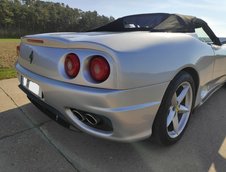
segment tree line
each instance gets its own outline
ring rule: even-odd
[[[86,11],[86,12],[76,8],[72,8],[62,3],[47,2],[38,0],[0,0],[0,37],[4,38],[15,38],[20,37],[24,35],[49,32],[78,32],[85,31],[101,26],[114,20],[114,17],[107,17],[103,15],[99,15],[96,11]]]

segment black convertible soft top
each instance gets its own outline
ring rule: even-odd
[[[158,13],[153,13],[149,14],[145,14],[133,15],[120,18],[108,24],[98,28],[91,30],[97,32],[102,31],[119,32],[140,31],[162,32],[170,32],[189,33],[194,33],[196,28],[203,28],[203,29],[208,35],[215,44],[220,45],[221,45],[219,38],[217,38],[213,31],[210,28],[206,22],[201,19],[197,18],[193,16],[190,16],[178,14]]]

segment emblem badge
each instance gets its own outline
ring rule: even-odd
[[[33,62],[33,58],[34,58],[33,54],[33,50],[29,56],[30,64]]]

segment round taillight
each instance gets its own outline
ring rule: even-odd
[[[66,73],[69,78],[74,78],[78,75],[80,68],[80,62],[78,56],[75,54],[71,53],[66,56],[64,64],[65,70]]]
[[[89,65],[89,69],[91,77],[97,82],[102,82],[104,81],[109,77],[110,73],[110,68],[109,64],[106,59],[101,56],[94,56],[90,61]]]

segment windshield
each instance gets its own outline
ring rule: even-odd
[[[153,14],[151,15],[144,15],[130,16],[123,18],[123,27],[126,28],[131,28],[149,29],[149,30],[154,28],[164,21],[164,20],[168,18],[168,15],[164,14],[161,15],[157,14]]]

